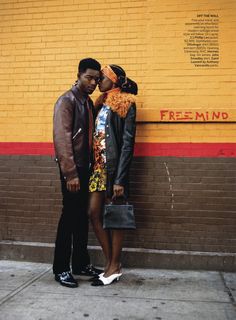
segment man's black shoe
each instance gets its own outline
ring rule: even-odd
[[[73,271],[73,274],[76,275],[84,276],[89,277],[93,277],[97,276],[102,273],[104,272],[104,270],[96,268],[91,265],[88,265],[79,270],[78,271],[76,270]]]
[[[72,274],[68,271],[64,272],[63,272],[59,274],[55,274],[55,280],[61,284],[62,286],[71,287],[69,288],[74,288],[78,287],[78,285],[77,281],[73,278]]]

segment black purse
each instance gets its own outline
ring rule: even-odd
[[[124,204],[115,204],[112,200],[110,203],[104,206],[103,217],[103,228],[106,229],[136,229],[136,226],[134,214],[134,210],[133,205],[129,204],[126,200]]]

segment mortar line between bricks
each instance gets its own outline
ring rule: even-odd
[[[232,293],[229,286],[227,285],[224,277],[223,272],[219,272],[221,278],[227,293],[229,296],[231,302],[236,309],[236,302]]]
[[[16,295],[36,281],[46,274],[46,273],[50,271],[51,267],[49,268],[46,269],[48,270],[45,270],[38,275],[34,277],[14,290],[3,298],[1,299],[0,300],[0,306],[2,305]]]

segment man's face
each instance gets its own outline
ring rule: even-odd
[[[78,84],[81,91],[86,94],[92,94],[94,90],[95,90],[100,77],[100,72],[96,70],[87,68],[85,72],[81,73],[78,74]]]

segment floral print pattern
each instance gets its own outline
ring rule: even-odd
[[[102,191],[106,191],[106,158],[105,135],[105,126],[108,113],[109,107],[105,105],[103,105],[97,116],[95,124],[95,130],[93,138],[94,165],[92,175],[90,176],[89,187],[89,192]]]

